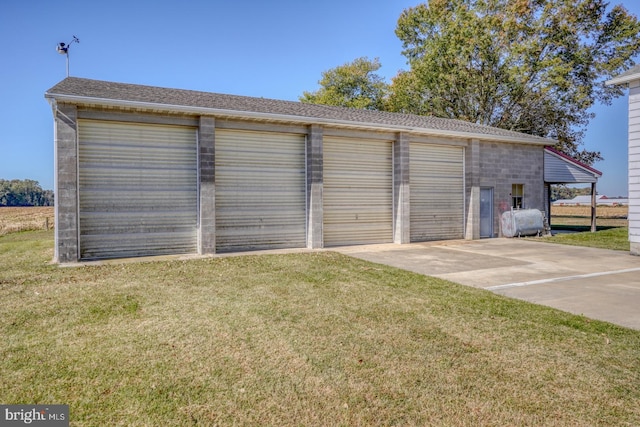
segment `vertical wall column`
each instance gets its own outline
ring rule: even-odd
[[[215,118],[211,117],[201,116],[199,120],[198,139],[199,196],[198,254],[215,254],[216,240],[215,207]]]
[[[324,247],[323,236],[323,128],[318,125],[311,125],[308,129],[308,134],[306,144],[306,156],[307,216],[307,248],[314,249]]]
[[[393,160],[394,212],[394,222],[393,241],[397,244],[404,244],[410,242],[410,178],[409,174],[410,154],[410,144],[408,135],[399,132],[393,145]]]
[[[55,261],[61,263],[77,262],[79,258],[78,211],[78,181],[77,110],[76,105],[58,104],[53,107],[54,116],[55,184],[54,188],[55,196]]]
[[[472,139],[467,147],[465,151],[465,168],[467,191],[465,239],[471,240],[480,238],[480,144],[478,139]]]

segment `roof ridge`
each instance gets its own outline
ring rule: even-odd
[[[297,101],[200,91],[191,89],[182,89],[89,79],[78,77],[67,77],[44,93],[47,98],[65,98],[108,100],[112,106],[120,101],[127,104],[164,105],[168,108],[180,107],[184,110],[188,108],[244,113],[253,113],[263,116],[268,115],[289,118],[304,119],[316,119],[324,123],[349,124],[399,130],[403,129],[420,133],[438,133],[451,136],[500,140],[510,142],[517,142],[548,145],[555,141],[529,134],[455,119],[376,110],[368,110],[337,106],[305,103]]]

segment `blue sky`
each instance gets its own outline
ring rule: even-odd
[[[294,0],[188,0],[178,1],[114,0],[106,2],[59,0],[3,0],[0,4],[0,38],[5,45],[0,70],[0,124],[0,179],[35,179],[46,189],[53,189],[53,121],[50,107],[44,98],[44,92],[66,76],[65,57],[55,52],[57,42],[69,42],[75,34],[81,41],[70,48],[70,72],[72,76],[104,80],[289,100],[297,100],[303,91],[317,90],[321,72],[361,57],[379,58],[383,66],[378,72],[389,81],[401,69],[407,69],[406,60],[401,54],[401,45],[394,33],[397,19],[403,10],[421,2],[405,0],[330,0],[316,1]],[[598,185],[598,193],[610,196],[627,195],[627,96],[615,100],[613,105],[595,107],[596,118],[590,123],[584,148],[602,151],[606,160],[593,165],[604,173]],[[640,2],[636,0],[611,1],[612,5],[621,3],[636,16],[640,15]]]

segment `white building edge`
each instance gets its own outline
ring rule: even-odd
[[[607,85],[624,85],[629,88],[628,107],[628,173],[629,198],[629,215],[628,213],[630,250],[633,255],[640,255],[640,63],[613,79],[607,81]]]

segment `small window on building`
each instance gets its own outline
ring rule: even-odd
[[[512,199],[512,207],[515,209],[520,209],[524,207],[524,184],[512,184],[512,193],[511,191]]]

